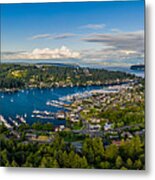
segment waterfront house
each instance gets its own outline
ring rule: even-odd
[[[56,118],[59,119],[65,119],[65,112],[61,111],[57,113],[56,114]]]
[[[92,118],[91,121],[91,123],[100,123],[102,121],[100,119]]]
[[[105,131],[111,130],[112,128],[112,124],[108,123],[105,123],[104,128]]]
[[[32,140],[37,138],[37,135],[33,133],[26,133],[25,137],[27,138],[25,139]]]
[[[79,119],[74,117],[73,116],[70,120],[72,121],[70,122],[79,122]]]
[[[95,125],[89,124],[89,131],[92,132],[96,132],[100,130],[101,129],[101,125],[97,124]]]
[[[121,135],[121,137],[126,138],[132,138],[133,136],[130,132],[126,132],[124,131]]]
[[[54,131],[56,132],[60,132],[64,130],[65,128],[65,126],[64,125],[60,125],[56,127],[55,127]]]

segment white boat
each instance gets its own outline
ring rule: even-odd
[[[20,117],[17,113],[16,118],[16,119],[20,118]]]
[[[11,97],[10,102],[14,102],[14,101]]]
[[[35,114],[39,114],[41,112],[38,110],[34,110],[33,113]]]
[[[13,124],[18,127],[20,125],[14,120],[12,120]]]
[[[11,129],[12,127],[4,118],[1,114],[0,117],[0,121],[4,123],[4,124],[7,128]]]
[[[19,119],[22,123],[26,123],[26,120],[22,117],[19,118]]]

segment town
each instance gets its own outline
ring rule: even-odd
[[[144,136],[145,131],[144,124],[144,111],[143,107],[144,101],[144,93],[140,90],[143,85],[138,82],[132,82],[132,81],[128,84],[111,86],[106,90],[98,90],[82,93],[84,94],[77,94],[61,98],[59,99],[66,101],[71,102],[67,104],[62,101],[55,101],[47,102],[47,106],[62,106],[68,110],[64,111],[59,111],[55,113],[53,112],[34,110],[32,113],[32,117],[35,117],[39,119],[51,119],[66,120],[66,124],[63,124],[58,126],[50,125],[50,121],[48,124],[47,129],[43,130],[42,129],[37,130],[30,127],[27,129],[22,131],[22,136],[24,132],[24,142],[29,141],[44,143],[52,142],[56,134],[58,133],[64,137],[72,134],[73,139],[78,140],[72,142],[68,139],[77,149],[82,148],[82,141],[86,136],[93,137],[100,137],[104,140],[104,144],[107,145],[112,143],[113,144],[119,145],[123,139],[131,139],[137,135]],[[18,121],[13,120],[11,124],[0,115],[0,122],[4,124],[9,130],[10,128],[10,133],[18,139],[22,138],[21,137],[21,133],[17,130],[21,127],[28,126],[25,121],[23,117],[17,116]],[[118,109],[125,112],[129,106],[130,109],[131,105],[133,110],[128,112],[124,115],[126,119],[123,117],[119,117],[123,119],[117,119],[118,114],[120,116]],[[114,119],[111,118],[112,112],[116,112]],[[137,121],[136,116],[139,116]],[[108,117],[109,112],[110,116]],[[140,107],[141,104],[141,110]]]

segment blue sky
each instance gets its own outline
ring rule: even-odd
[[[130,62],[139,63],[143,62],[144,56],[144,2],[141,0],[135,1],[109,2],[92,2],[64,3],[22,4],[5,4],[1,5],[1,37],[1,43],[2,59],[48,59],[62,61],[66,59],[70,59],[74,62],[77,60],[82,63],[95,63],[107,64],[111,63],[116,64],[130,64]]]

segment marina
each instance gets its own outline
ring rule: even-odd
[[[88,92],[92,90],[103,89],[103,86],[89,86],[85,87],[67,87],[61,88],[43,89],[37,89],[39,88],[33,89],[23,90],[16,92],[11,93],[9,92],[0,92],[0,114],[5,118],[3,119],[9,120],[9,116],[10,117],[20,123],[27,123],[31,124],[34,122],[38,121],[47,122],[51,122],[56,125],[63,124],[65,124],[65,121],[61,120],[60,122],[57,118],[63,119],[64,116],[60,117],[58,112],[64,111],[65,112],[69,110],[69,109],[68,105],[72,102],[69,102],[68,98],[66,101],[61,99],[63,97],[69,97],[69,99],[73,99],[71,98],[75,96],[76,93],[76,97],[81,97],[82,93]]]
[[[38,121],[47,122],[51,122],[56,125],[63,124],[65,124],[65,116],[66,118],[65,112],[69,111],[70,109],[70,104],[75,100],[80,100],[91,96],[100,93],[118,92],[116,91],[120,88],[118,86],[114,89],[109,88],[111,87],[95,86],[88,86],[86,87],[67,87],[63,88],[43,89],[37,89],[22,90],[18,92],[10,93],[4,93],[0,92],[0,114],[6,119],[6,123],[8,121],[12,123],[13,125],[18,126],[22,123],[27,123],[31,124],[34,122]]]

